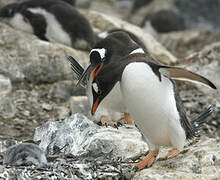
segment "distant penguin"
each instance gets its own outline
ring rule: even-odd
[[[41,39],[46,40],[53,42],[58,42],[72,47],[77,49],[90,50],[94,44],[96,39],[91,26],[87,19],[77,11],[74,7],[67,3],[63,1],[59,0],[31,0],[20,3],[16,3],[10,4],[4,7],[0,11],[0,16],[4,21],[10,25],[15,28],[26,32],[33,33]]]
[[[149,25],[159,33],[165,33],[173,31],[178,31],[187,29],[186,28],[184,19],[181,15],[174,12],[170,10],[161,10],[161,11],[145,16],[145,17],[141,24],[141,27],[145,29],[149,29]]]

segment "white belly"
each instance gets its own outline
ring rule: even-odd
[[[53,14],[50,13],[41,8],[29,8],[28,10],[33,13],[34,13],[38,14],[43,15],[46,20],[47,24],[47,27],[45,37],[51,42],[57,42],[70,46],[72,45],[71,39],[68,33],[65,32],[60,24],[56,19]]]
[[[98,107],[97,112],[96,110],[95,116],[97,120],[100,120],[100,117],[104,115],[108,117],[110,119],[114,121],[116,121],[122,118],[123,116],[122,112],[123,113],[126,112],[126,109],[123,102],[120,87],[119,81],[114,87],[110,93],[104,98]],[[89,81],[87,88],[87,94],[90,106],[91,108],[93,103],[93,98],[91,86],[91,75]]]
[[[28,23],[24,21],[23,15],[19,14],[21,13],[17,13],[14,15],[15,16],[11,18],[7,18],[5,19],[6,23],[10,24],[11,26],[15,28],[29,33],[33,33],[33,29],[31,25]]]
[[[150,67],[145,63],[132,63],[127,65],[122,75],[121,86],[122,93],[125,103],[135,122],[148,141],[153,144],[159,146],[176,146],[181,149],[184,143],[185,139],[185,133],[180,123],[178,110],[177,111],[172,82],[166,77],[162,76],[162,81],[160,82],[158,77],[154,74]]]

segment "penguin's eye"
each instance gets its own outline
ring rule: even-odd
[[[90,60],[91,64],[97,64],[102,62],[105,61],[106,51],[106,49],[102,48],[100,49],[92,49],[90,53]]]

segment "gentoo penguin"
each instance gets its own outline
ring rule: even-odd
[[[91,111],[94,115],[99,105],[117,85],[121,92],[124,103],[140,131],[141,131],[149,147],[149,152],[145,159],[134,166],[138,170],[151,166],[158,155],[160,146],[169,146],[173,148],[167,155],[165,158],[170,158],[178,154],[183,149],[185,141],[193,138],[198,130],[205,121],[206,123],[206,118],[212,113],[213,109],[212,107],[207,108],[199,117],[190,122],[187,117],[182,102],[175,84],[172,79],[186,80],[201,83],[214,89],[216,89],[215,85],[207,79],[199,75],[181,68],[159,65],[150,55],[136,52],[138,53],[130,54],[116,61],[112,59],[111,60],[105,59],[106,62],[101,62],[102,66],[97,66],[99,73],[94,73],[91,85],[93,96],[93,101]]]
[[[185,30],[186,28],[185,21],[182,15],[170,10],[161,10],[161,11],[145,16],[144,20],[142,21],[141,26],[144,29],[148,29],[153,27],[153,29],[157,31],[159,33],[165,33],[175,31]]]
[[[72,58],[69,59],[72,65],[72,69],[80,80],[79,79],[79,84],[81,83],[85,85],[87,90],[87,94],[89,102],[92,107],[93,98],[92,93],[93,88],[96,88],[94,83],[91,89],[91,84],[95,77],[98,73],[104,62],[117,61],[121,58],[130,54],[138,52],[140,53],[144,53],[143,49],[138,46],[129,36],[127,33],[120,31],[112,33],[104,39],[98,42],[93,48],[90,53],[90,64],[82,76],[83,70],[77,61]],[[130,118],[129,114],[127,113],[126,108],[123,103],[122,98],[120,91],[119,82],[109,94],[101,104],[97,111],[96,119],[99,120],[100,118],[102,123],[110,122],[106,124],[114,125],[116,124],[109,121],[108,122],[106,117],[110,115],[111,120],[119,119],[120,115],[114,115],[118,112],[125,112],[125,123],[133,123]]]
[[[31,0],[20,3],[16,3],[10,4],[4,7],[0,11],[0,16],[3,20],[14,28],[28,32],[33,33],[41,39],[46,40],[53,42],[57,42],[79,49],[87,50],[94,46],[96,39],[90,24],[85,17],[78,12],[74,7],[67,3],[63,1],[59,0]]]

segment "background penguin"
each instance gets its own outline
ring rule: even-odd
[[[183,17],[179,14],[170,10],[161,10],[161,11],[145,16],[145,17],[141,24],[141,27],[147,30],[151,28],[152,27],[159,33],[165,33],[173,31],[176,31],[185,30],[186,28],[185,22]]]
[[[91,48],[95,43],[95,36],[91,27],[89,23],[86,18],[79,13],[74,7],[67,3],[63,1],[59,0],[30,0],[22,3],[18,3],[10,4],[4,7],[0,11],[0,17],[4,19],[4,21],[15,28],[31,33],[33,33],[43,40],[48,40],[52,42],[58,42],[79,49],[87,50]]]
[[[98,42],[90,52],[90,64],[86,71],[85,69],[83,76],[83,69],[77,62],[77,61],[72,58],[69,59],[72,65],[73,70],[77,76],[77,78],[80,78],[79,83],[84,84],[87,88],[87,93],[90,105],[92,106],[93,99],[91,85],[93,78],[98,72],[102,62],[106,60],[109,61],[117,61],[121,58],[130,54],[137,52],[144,53],[143,49],[141,49],[133,40],[132,43],[128,34],[124,32],[119,31],[111,34],[104,39]],[[106,123],[112,125],[116,124],[107,120],[106,116],[110,116],[112,120],[118,120],[120,117],[119,113],[125,112],[125,118],[127,123],[133,124],[133,120],[132,122],[127,112],[126,114],[126,109],[122,101],[122,96],[121,96],[119,84],[118,83],[115,87],[105,100],[101,104],[97,111],[96,118],[97,120],[101,119],[102,124]],[[114,70],[109,70],[112,71]]]
[[[102,66],[98,65],[99,73],[94,75],[91,87],[93,95],[93,103],[91,113],[95,114],[96,110],[99,105],[120,81],[120,88],[124,103],[136,124],[144,136],[149,146],[149,152],[145,159],[136,165],[136,169],[143,169],[145,166],[150,167],[158,155],[160,146],[171,146],[173,149],[164,158],[170,158],[178,154],[183,148],[185,141],[193,138],[198,130],[205,121],[206,123],[206,118],[212,113],[213,109],[212,107],[207,108],[199,117],[189,122],[176,86],[171,78],[175,79],[192,81],[201,83],[214,89],[216,89],[215,85],[205,78],[201,76],[181,68],[165,66],[157,64],[154,59],[147,54],[135,53],[124,57],[116,61],[112,59],[105,59]]]

